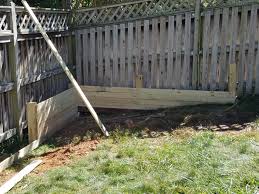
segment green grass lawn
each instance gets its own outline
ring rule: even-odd
[[[238,134],[227,134],[221,135],[210,132],[196,132],[189,130],[181,130],[156,138],[148,138],[144,139],[140,138],[136,135],[126,135],[116,133],[109,139],[103,140],[96,150],[78,161],[74,161],[71,165],[54,169],[47,172],[42,176],[30,176],[24,179],[12,192],[15,193],[117,193],[249,193],[253,194],[259,191],[259,135],[258,131]]]

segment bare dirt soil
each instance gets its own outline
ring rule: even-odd
[[[182,107],[172,109],[149,111],[115,110],[98,110],[100,116],[106,126],[110,131],[114,130],[125,131],[139,131],[140,138],[157,137],[166,133],[170,133],[177,129],[191,128],[197,130],[210,130],[221,133],[239,133],[245,131],[250,130],[256,126],[255,121],[258,117],[258,113],[254,112],[245,112],[237,110],[225,111],[229,106],[222,106],[208,106]],[[0,184],[9,179],[14,174],[21,169],[31,160],[40,159],[44,162],[34,171],[33,175],[40,175],[46,171],[53,168],[69,164],[72,160],[86,155],[90,152],[95,150],[97,146],[102,140],[101,133],[91,116],[86,110],[80,117],[65,128],[56,133],[54,137],[49,140],[45,145],[53,145],[53,148],[41,154],[33,154],[26,159],[17,163],[13,168],[0,173]]]

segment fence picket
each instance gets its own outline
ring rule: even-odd
[[[180,14],[176,16],[176,61],[174,71],[174,80],[176,88],[180,88],[181,81],[181,77],[182,59],[182,49],[181,51],[182,45],[182,14],[181,16]]]
[[[189,89],[190,87],[190,66],[191,60],[190,62],[191,56],[191,20],[191,13],[186,13],[185,16],[185,24],[184,41],[184,60],[182,73],[181,80],[181,88],[184,89]]]
[[[107,86],[111,86],[111,60],[110,56],[111,52],[110,43],[110,35],[111,31],[110,30],[110,26],[105,26],[105,85]]]
[[[246,93],[251,94],[252,94],[253,90],[252,91],[253,87],[254,73],[255,55],[255,37],[256,31],[257,15],[257,6],[252,6],[251,11],[250,21],[249,26],[249,42],[248,57],[247,70],[247,76],[246,89]]]
[[[157,45],[158,29],[158,22],[157,18],[153,18],[155,19],[152,19],[152,44],[153,42],[152,47],[152,56],[151,73],[151,87],[153,88],[157,87],[157,79],[158,81],[157,72],[158,72],[157,69]]]
[[[126,53],[125,46],[125,24],[120,24],[120,80],[121,86],[125,86],[125,79],[126,75],[125,66],[125,57]]]
[[[160,20],[160,50],[159,69],[159,87],[165,88],[166,76],[166,72],[165,55],[166,37],[166,21],[165,17],[161,17]]]
[[[241,19],[240,30],[240,42],[239,55],[238,72],[238,94],[241,95],[243,94],[244,90],[245,69],[246,59],[246,48],[245,48],[247,36],[247,21],[248,13],[248,9],[245,5],[245,7],[242,7]]]
[[[82,68],[83,75],[82,76],[82,80],[85,85],[89,84],[89,60],[90,56],[88,55],[90,55],[89,50],[90,52],[91,48],[89,48],[89,39],[88,34],[89,36],[89,30],[87,29],[86,28],[83,32],[82,37],[83,35],[83,40],[82,51],[83,55],[81,61],[83,61]]]
[[[223,10],[222,19],[222,23],[220,41],[221,46],[220,53],[220,60],[219,58],[220,70],[219,87],[220,90],[223,91],[225,90],[228,82],[227,81],[227,72],[228,68],[227,63],[227,37],[228,33],[229,17],[229,8],[224,8]]]
[[[96,44],[95,45],[96,41],[96,35],[95,37],[96,30],[95,28],[91,28],[90,31],[90,59],[90,84],[92,85],[96,85],[96,56],[95,52]]]
[[[119,65],[118,61],[119,55],[118,56],[119,51],[118,38],[118,25],[114,25],[113,28],[113,81],[112,85],[115,86],[119,86],[119,68],[118,64]]]
[[[127,82],[128,80],[127,86],[129,87],[133,87],[133,61],[132,63],[133,59],[133,40],[134,42],[133,35],[133,23],[128,23],[128,41],[127,58]]]
[[[217,75],[218,61],[218,57],[219,39],[219,32],[220,14],[220,9],[217,9],[214,13],[214,19],[212,35],[213,40],[212,53],[211,61],[210,72],[210,90],[214,91],[215,90],[217,89]]]
[[[176,46],[175,43],[175,16],[169,16],[168,29],[168,61],[167,78],[167,88],[175,88],[175,82],[173,82],[174,68],[174,51]]]
[[[202,88],[203,90],[207,90],[208,89],[209,79],[209,45],[210,31],[211,15],[210,11],[207,11],[204,16],[204,23],[203,43],[203,50],[202,67]]]

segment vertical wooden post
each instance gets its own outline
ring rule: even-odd
[[[136,87],[137,88],[143,88],[143,75],[136,75],[136,81],[135,79]]]
[[[11,74],[11,78],[14,84],[14,89],[10,92],[12,104],[12,112],[14,116],[14,124],[19,132],[20,139],[22,140],[23,136],[22,122],[21,105],[21,96],[20,87],[21,89],[20,75],[19,56],[18,51],[19,53],[18,42],[17,28],[16,17],[15,4],[11,1],[10,3],[11,7],[10,18],[9,16],[10,29],[12,30],[13,34],[13,38],[11,42],[8,47],[8,51],[9,53],[8,58],[10,66]]]
[[[229,84],[228,82],[229,91],[232,95],[233,93],[233,96],[236,96],[237,90],[236,92],[237,88],[237,65],[235,64],[230,64],[229,67]]]
[[[195,13],[195,23],[194,40],[193,58],[193,66],[192,81],[192,85],[193,89],[197,89],[199,85],[200,75],[199,55],[200,41],[200,20],[201,4],[201,0],[196,0]]]
[[[38,140],[38,135],[37,118],[37,103],[35,102],[29,102],[27,105],[27,117],[28,127],[29,143],[31,143],[36,140]]]

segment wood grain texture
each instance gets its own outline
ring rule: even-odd
[[[246,68],[245,68],[247,72],[246,92],[248,94],[252,94],[253,92],[253,83],[254,77],[255,51],[255,41],[256,31],[257,25],[256,27],[258,16],[258,12],[257,14],[258,8],[255,4],[251,9],[251,13],[249,25],[249,39],[248,58],[248,62]]]
[[[104,72],[103,55],[103,29],[102,27],[98,27],[97,30],[97,53],[98,69],[98,74],[97,72],[98,76],[97,75],[98,79],[97,81],[98,85],[102,85],[104,83],[103,76]]]
[[[238,88],[238,93],[239,95],[243,95],[244,91],[245,70],[246,58],[246,51],[245,47],[247,38],[247,26],[248,8],[246,7],[242,7],[241,19],[240,28],[240,41],[239,56],[238,71],[238,83],[239,81]]]
[[[158,22],[157,18],[153,18],[155,19],[152,19],[152,56],[151,73],[151,78],[152,78],[151,82],[151,86],[152,88],[156,88],[158,84],[157,83],[158,78],[157,71],[158,73],[157,66],[157,45],[158,39],[157,41],[158,35]]]
[[[83,61],[82,67],[83,77],[83,81],[85,85],[88,84],[89,84],[89,79],[90,75],[89,68],[89,63],[90,53],[91,47],[89,47],[90,42],[89,41],[89,30],[87,29],[86,28],[83,32],[83,46],[82,50],[83,56],[81,57],[83,57],[82,61]]]
[[[69,123],[76,118],[77,114],[77,107],[75,101],[77,97],[76,93],[74,88],[72,88],[42,102],[37,105],[37,123],[38,139],[44,139],[47,137],[49,137],[58,130],[62,129],[64,127]]]
[[[106,86],[111,86],[111,72],[112,74],[111,69],[111,47],[110,43],[111,39],[110,39],[111,37],[110,32],[111,34],[110,27],[111,26],[105,26],[105,69],[104,82]]]
[[[128,26],[128,42],[127,46],[128,44],[127,53],[127,86],[129,87],[133,87],[133,80],[134,76],[133,71],[134,71],[133,64],[133,46],[134,40],[133,27],[133,23],[129,23]]]
[[[90,31],[90,75],[89,73],[90,80],[90,84],[92,85],[96,85],[96,30],[95,28],[91,28]]]
[[[126,74],[125,63],[126,51],[126,47],[125,43],[126,39],[125,34],[125,24],[120,24],[120,84],[121,86],[125,86],[126,84],[126,79],[125,81]]]
[[[176,61],[174,71],[174,80],[176,88],[179,89],[180,87],[181,82],[182,66],[182,55],[181,51],[182,45],[182,15],[177,15],[176,18]]]
[[[220,18],[220,9],[216,9],[214,13],[214,18],[213,29],[211,38],[213,39],[212,44],[212,49],[211,63],[210,70],[210,89],[211,91],[215,91],[217,88],[217,78],[218,60],[219,42],[219,36],[220,28],[219,30]]]
[[[164,88],[166,84],[166,62],[165,58],[166,40],[166,18],[164,17],[160,17],[160,42],[160,50],[159,67],[159,88]]]
[[[169,16],[168,29],[168,60],[167,77],[167,88],[175,88],[175,82],[173,82],[174,70],[174,57],[175,43],[175,16]]]
[[[185,13],[185,22],[184,39],[184,59],[182,72],[181,81],[181,88],[184,89],[190,89],[190,75],[191,57],[191,13],[187,13],[186,15]]]
[[[205,14],[204,19],[204,25],[203,44],[203,48],[202,65],[202,80],[201,85],[202,83],[202,89],[204,90],[208,90],[209,86],[209,44],[210,32],[211,14],[208,10]]]
[[[82,86],[82,89],[92,102],[94,107],[110,108],[143,109],[153,109],[173,107],[179,106],[190,105],[205,104],[209,104],[213,103],[218,104],[234,103],[235,99],[233,95],[228,92],[217,92],[197,91],[172,90],[162,89],[128,88],[110,88],[98,87]],[[83,106],[80,102],[78,106]]]
[[[220,41],[220,53],[219,66],[220,64],[219,71],[220,76],[219,79],[219,89],[222,91],[224,91],[228,82],[227,77],[227,65],[228,67],[227,60],[227,45],[229,25],[229,8],[224,8],[223,10],[222,19],[222,23]]]
[[[113,80],[112,85],[114,86],[118,86],[119,84],[119,77],[120,79],[119,72],[119,63],[118,58],[119,60],[119,43],[118,39],[119,41],[118,32],[118,25],[114,25],[113,28]]]

